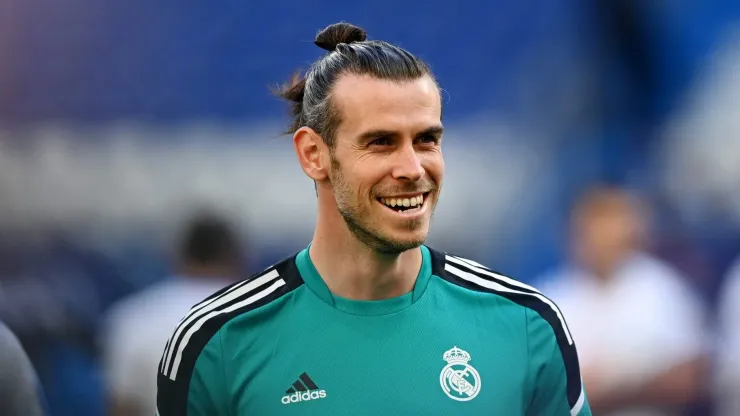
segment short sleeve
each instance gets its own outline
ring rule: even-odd
[[[192,366],[181,366],[176,373],[163,371],[161,362],[157,385],[157,416],[229,416],[229,401],[226,393],[227,389],[221,342],[221,333],[217,332],[208,342],[202,350]]]
[[[527,309],[527,340],[529,363],[529,374],[531,398],[527,410],[527,416],[559,416],[563,415],[584,416],[590,416],[591,412],[581,380],[578,359],[575,344],[568,331],[564,318],[556,306],[552,304],[552,314],[548,314],[549,320],[545,319],[536,311]]]

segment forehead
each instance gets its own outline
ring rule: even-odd
[[[413,133],[441,124],[441,104],[438,88],[434,80],[428,76],[413,80],[405,81],[384,80],[372,77],[349,74],[341,76],[336,82],[333,92],[333,102],[342,117],[338,132],[339,137],[358,134],[362,132],[377,129]]]

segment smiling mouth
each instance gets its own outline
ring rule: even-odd
[[[429,195],[429,192],[413,195],[408,195],[397,197],[380,197],[376,199],[383,205],[392,210],[401,213],[411,213],[419,211],[423,208],[426,201]]]

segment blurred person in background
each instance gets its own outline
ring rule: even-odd
[[[156,368],[163,348],[171,331],[191,306],[238,279],[242,273],[242,246],[234,230],[220,218],[210,215],[202,215],[192,220],[182,237],[178,270],[176,275],[122,300],[112,307],[107,318],[104,339],[105,372],[111,397],[111,416],[152,416],[156,406]]]
[[[717,362],[717,376],[715,380],[715,393],[717,416],[733,416],[740,415],[740,259],[738,259],[730,270],[724,284],[724,288],[719,300],[718,324],[720,337]]]
[[[111,274],[107,260],[93,250],[81,247],[62,230],[51,227],[23,232],[0,232],[0,318],[20,341],[33,365],[41,383],[49,412],[54,415],[100,415],[104,413],[96,334],[104,308],[105,292],[115,291],[118,286],[115,274]]]
[[[40,416],[44,414],[43,400],[41,390],[37,376],[29,359],[16,336],[0,321],[0,413],[4,416]]]
[[[674,414],[701,397],[707,381],[707,338],[703,305],[679,274],[673,268],[645,252],[647,216],[642,206],[632,194],[616,187],[598,186],[584,193],[572,211],[572,234],[573,264],[544,279],[543,293],[557,302],[568,317],[569,326],[577,343],[582,365],[582,377],[595,414],[653,416]]]

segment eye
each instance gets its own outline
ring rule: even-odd
[[[384,136],[375,139],[370,142],[369,145],[374,146],[387,146],[391,144],[391,140],[388,136]]]
[[[418,143],[427,144],[437,144],[439,141],[439,137],[430,134],[426,134],[426,135],[421,136],[416,139]]]

